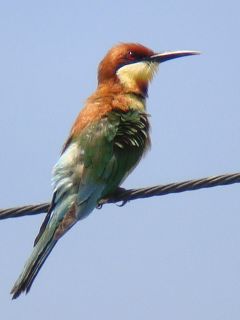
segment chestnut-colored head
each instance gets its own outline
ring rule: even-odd
[[[98,73],[98,80],[99,84],[113,80],[121,83],[126,88],[134,91],[145,90],[146,85],[151,79],[153,75],[154,67],[150,68],[150,63],[147,67],[146,63],[146,59],[149,59],[155,53],[149,49],[142,45],[133,43],[122,43],[109,50],[107,54],[101,62],[99,66]]]
[[[132,43],[121,43],[110,49],[99,65],[98,74],[98,81],[99,85],[106,83],[110,81],[119,82],[124,88],[131,92],[141,93],[142,95],[146,95],[149,82],[152,80],[154,74],[157,70],[159,63],[175,58],[199,53],[195,51],[180,51],[159,53],[155,53],[151,50],[140,44]]]
[[[98,73],[98,79],[99,83],[103,82],[116,77],[117,71],[123,66],[135,63],[145,58],[153,55],[154,53],[153,51],[147,48],[142,45],[133,43],[122,43],[117,45],[110,49],[104,58],[101,62],[99,66]]]

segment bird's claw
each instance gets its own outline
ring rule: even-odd
[[[117,206],[122,207],[129,201],[127,200],[120,200],[118,201],[117,198],[119,194],[120,194],[127,190],[126,189],[119,187],[115,190],[115,192],[111,194],[110,194],[105,197],[100,199],[96,207],[97,209],[101,209],[104,204],[110,203],[114,203],[119,202],[121,201],[121,204],[116,204]]]

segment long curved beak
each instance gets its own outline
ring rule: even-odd
[[[199,51],[191,51],[185,50],[181,50],[179,51],[171,51],[155,54],[151,56],[150,56],[148,60],[151,61],[159,63],[165,62],[165,61],[173,59],[188,56],[201,54],[200,53]]]

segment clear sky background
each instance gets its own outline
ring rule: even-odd
[[[152,149],[123,185],[127,188],[153,185],[240,171],[240,40],[239,1],[186,1],[135,1],[24,1],[1,1],[0,6],[0,147],[0,201],[2,208],[48,201],[51,197],[51,171],[74,119],[83,105],[85,100],[96,88],[96,70],[99,62],[110,47],[121,41],[139,42],[157,51],[181,49],[201,50],[204,54],[164,63],[150,88],[148,104],[152,128]],[[52,319],[116,319],[213,320],[240,319],[240,208],[239,185],[234,185],[130,202],[123,209],[111,204],[96,210],[86,219],[75,226],[56,246],[37,278],[29,294],[11,302],[9,292],[31,251],[34,238],[44,217],[43,215],[0,221],[0,317],[5,320]]]

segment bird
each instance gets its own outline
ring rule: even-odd
[[[121,184],[137,165],[150,147],[149,122],[149,115],[146,110],[146,100],[148,96],[148,86],[157,71],[160,64],[171,59],[199,54],[198,51],[183,50],[177,51],[168,51],[157,53],[143,45],[138,43],[119,43],[110,49],[100,63],[98,69],[98,84],[96,90],[88,99],[76,119],[71,129],[70,134],[64,145],[59,159],[53,169],[52,179],[53,187],[53,194],[51,204],[34,243],[33,251],[25,264],[22,272],[11,290],[12,299],[16,299],[23,292],[28,293],[39,271],[59,239],[80,220],[88,216],[98,204],[99,200],[116,191]]]

